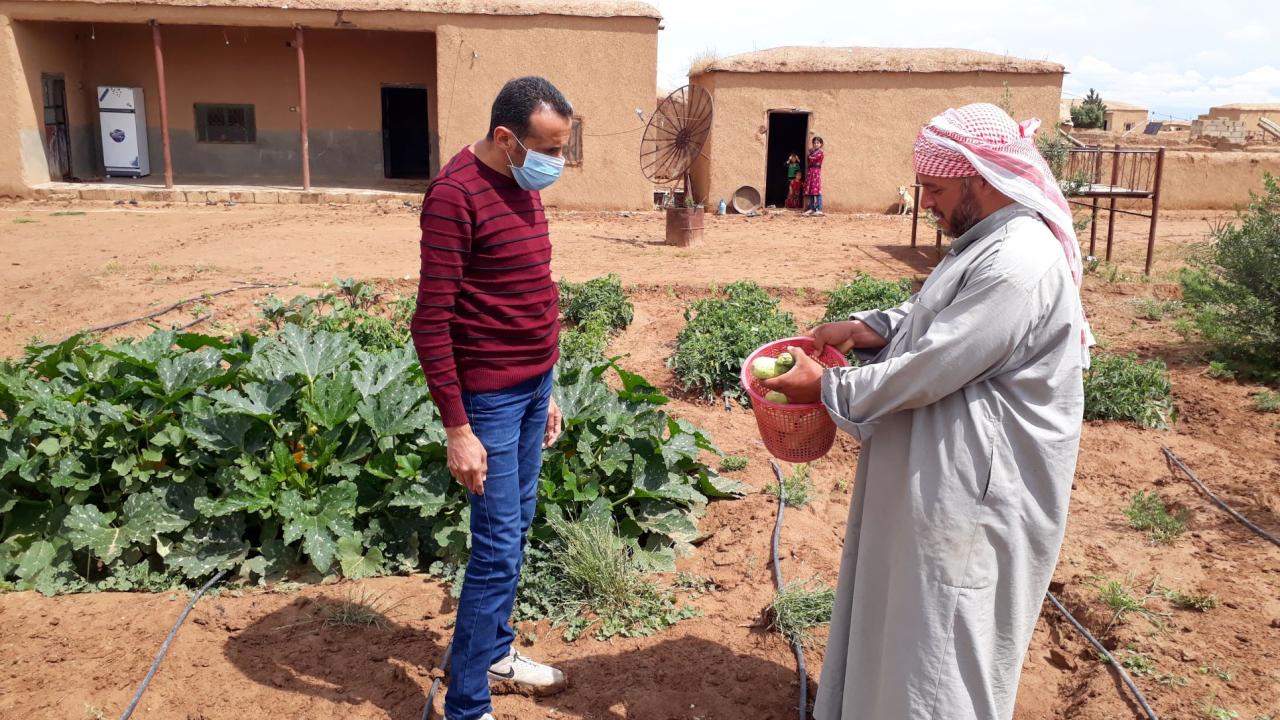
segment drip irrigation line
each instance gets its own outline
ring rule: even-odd
[[[1162,447],[1162,451],[1170,463],[1184,473],[1198,489],[1202,493],[1228,513],[1239,522],[1260,536],[1274,544],[1280,547],[1280,539],[1262,529],[1250,521],[1210,491],[1196,475],[1167,447]]]
[[[1065,607],[1051,592],[1047,592],[1046,596],[1058,611],[1084,636],[1097,651],[1105,657],[1109,665],[1116,670],[1125,684],[1133,694],[1149,720],[1159,720],[1158,715],[1152,710],[1145,697],[1119,662]]]
[[[209,313],[175,329],[178,331],[185,331],[197,325],[205,322],[213,318],[213,313]]]
[[[421,720],[430,720],[430,716],[434,701],[444,678],[449,670],[451,662],[452,639],[446,647],[436,668],[433,668],[433,673],[434,678],[427,696],[426,702],[421,716]]]
[[[153,312],[144,315],[86,329],[81,333],[96,333],[111,330],[140,321],[153,319],[193,302],[245,290],[258,289],[273,289],[291,286],[295,283],[281,284],[256,283],[242,285],[213,292],[205,293],[180,300]]]
[[[775,460],[769,460],[778,483],[778,506],[771,546],[774,582],[778,593],[783,590],[784,582],[780,566],[779,549],[785,504],[784,499],[784,481],[781,469]],[[800,689],[798,710],[799,714],[799,720],[806,720],[808,700],[808,677],[802,643],[797,639],[793,639],[791,645],[796,658]]]
[[[120,720],[128,720],[136,708],[147,688],[157,672],[159,667],[179,629],[201,596],[228,573],[223,569],[205,583],[193,596],[179,616],[163,642],[158,653],[144,678],[138,687],[131,701],[122,714]]]

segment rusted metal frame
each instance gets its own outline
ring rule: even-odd
[[[1106,251],[1105,257],[1108,262],[1111,261],[1114,238],[1117,196],[1112,195],[1109,202],[1108,228],[1107,232]],[[1117,142],[1113,157],[1111,177],[1111,186],[1114,188],[1119,176],[1120,160],[1120,147]]]
[[[1154,172],[1154,184],[1152,198],[1151,220],[1149,230],[1148,245],[1144,275],[1150,276],[1153,263],[1161,192],[1163,169],[1165,154],[1165,148],[1161,146],[1156,157]]]

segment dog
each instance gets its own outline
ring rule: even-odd
[[[906,215],[915,213],[914,201],[912,193],[909,190],[908,186],[899,186],[898,191],[900,199],[898,215]]]

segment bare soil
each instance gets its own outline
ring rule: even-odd
[[[1174,609],[1161,597],[1147,601],[1160,625],[1129,614],[1103,636],[1122,658],[1131,650],[1151,657],[1158,673],[1135,678],[1162,718],[1200,718],[1217,706],[1249,720],[1280,713],[1280,551],[1234,522],[1166,466],[1159,448],[1171,447],[1224,499],[1273,534],[1280,529],[1280,416],[1254,412],[1250,396],[1261,388],[1209,377],[1200,350],[1174,332],[1174,319],[1140,320],[1137,300],[1178,297],[1172,274],[1220,214],[1165,213],[1154,279],[1139,281],[1147,229],[1138,219],[1118,221],[1116,270],[1090,274],[1083,294],[1093,323],[1110,350],[1162,358],[1171,366],[1179,418],[1172,431],[1143,430],[1115,422],[1085,426],[1068,530],[1053,588],[1096,634],[1107,628],[1113,615],[1098,599],[1099,576],[1129,582],[1139,597],[1152,585],[1214,593],[1223,604],[1207,613]],[[295,285],[276,293],[314,292],[337,276],[376,279],[384,289],[412,293],[417,271],[415,210],[406,206],[138,208],[78,203],[0,205],[0,354],[16,355],[32,334],[54,340],[88,327],[145,314],[180,299],[251,282]],[[419,717],[432,665],[449,637],[453,603],[437,580],[417,575],[280,590],[226,590],[198,603],[134,717],[159,719],[270,718],[410,719]],[[751,458],[739,479],[761,492],[773,478],[751,414],[683,394],[665,364],[689,300],[707,295],[711,286],[750,277],[775,290],[803,324],[822,316],[825,292],[859,270],[878,276],[923,278],[935,260],[930,231],[923,223],[919,249],[909,247],[909,220],[883,216],[708,218],[707,243],[691,250],[664,246],[659,214],[555,214],[556,275],[579,280],[615,271],[631,289],[636,321],[612,344],[627,366],[673,394],[672,412],[709,430],[724,452]],[[786,642],[766,629],[761,615],[773,596],[768,555],[775,500],[758,491],[739,501],[713,503],[701,527],[711,535],[679,568],[714,579],[718,590],[690,599],[703,613],[651,638],[566,643],[552,627],[528,625],[525,652],[565,668],[574,685],[554,698],[497,697],[498,718],[773,720],[794,717],[798,679]],[[0,596],[0,718],[114,718],[127,702],[188,595],[108,593],[47,598],[27,592]],[[1111,672],[1048,603],[1026,659],[1016,714],[1019,720],[1050,718],[1099,720],[1142,716]],[[843,436],[830,455],[813,464],[814,501],[789,513],[783,535],[785,576],[835,581],[858,444]],[[1122,510],[1138,490],[1155,491],[1192,514],[1190,532],[1171,546],[1156,546],[1127,526]],[[265,289],[230,293],[157,318],[165,328],[207,316],[200,330],[250,327]],[[381,627],[326,624],[335,605],[358,600],[381,610]],[[825,635],[808,652],[811,684],[816,683]],[[134,322],[113,335],[145,334],[147,324]]]

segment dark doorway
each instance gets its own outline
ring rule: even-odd
[[[429,177],[428,95],[426,88],[406,87],[382,87],[384,173],[387,178],[403,178],[420,179]]]
[[[65,87],[65,80],[62,75],[42,74],[43,115],[44,129],[44,143],[51,180],[69,180],[72,176]]]
[[[809,120],[809,112],[774,111],[769,114],[765,202],[766,206],[784,207],[789,192],[788,159],[793,152],[801,159],[801,174],[804,170]]]

